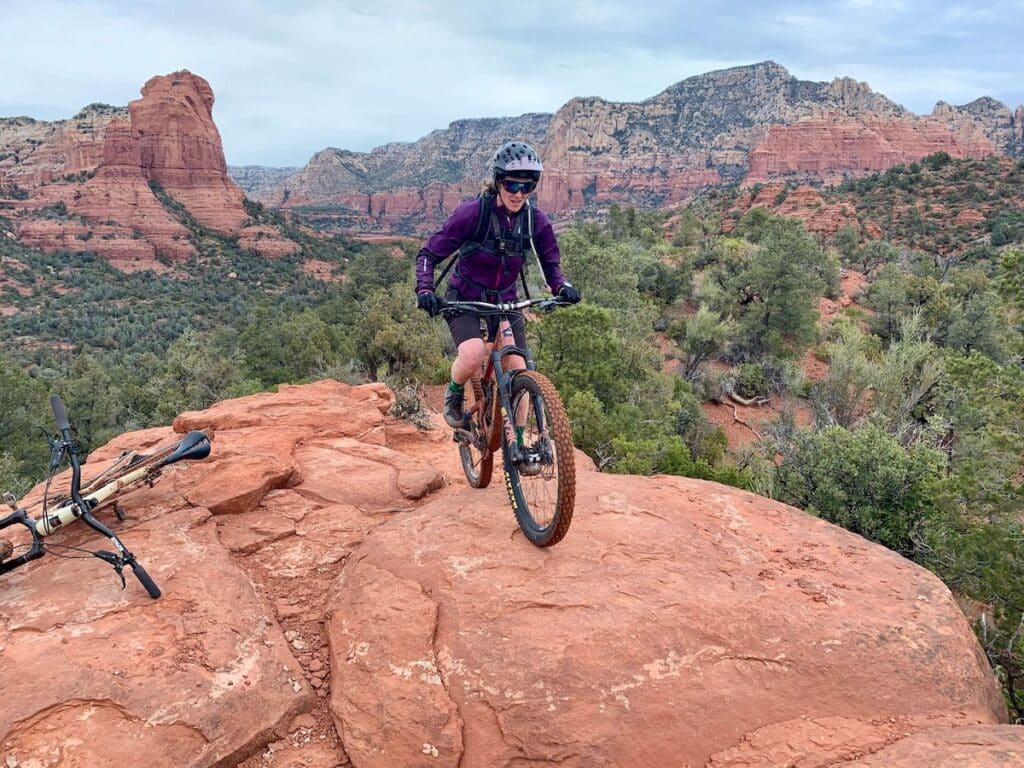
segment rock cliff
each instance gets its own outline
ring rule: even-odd
[[[198,225],[223,236],[238,237],[241,244],[269,257],[296,252],[299,246],[265,227],[253,226],[243,206],[243,193],[228,175],[220,138],[212,117],[213,93],[207,81],[185,70],[151,79],[142,87],[142,98],[130,103],[126,111],[94,104],[69,121],[47,124],[20,118],[0,122],[0,146],[8,156],[0,165],[0,207],[16,213],[17,236],[28,245],[45,249],[93,250],[123,269],[167,269],[156,258],[180,260],[195,254],[188,227],[174,205],[182,206]]]
[[[765,138],[753,147],[749,155],[749,172],[743,184],[762,182],[781,177],[834,183],[849,177],[886,170],[893,165],[909,163],[940,151],[956,158],[972,157],[979,158],[995,153],[995,147],[974,120],[943,122],[937,119],[867,117],[856,120],[826,113],[819,117],[806,118],[788,125],[772,125]]]
[[[1021,736],[1006,720],[997,684],[965,619],[946,588],[931,575],[891,552],[789,507],[735,489],[683,478],[603,475],[578,455],[577,513],[567,539],[551,550],[536,549],[519,534],[500,481],[481,491],[466,486],[447,429],[423,431],[388,415],[394,394],[379,384],[356,387],[326,381],[225,402],[177,418],[175,432],[201,427],[214,433],[212,457],[197,465],[171,467],[159,483],[124,498],[125,522],[104,511],[165,592],[155,603],[132,580],[123,592],[106,566],[94,559],[45,558],[0,578],[0,679],[5,680],[0,736],[9,765],[118,765],[143,753],[150,766],[357,766],[684,765],[712,767],[969,765],[1005,768],[1019,763]],[[145,447],[173,436],[170,428],[124,435],[90,456],[89,475],[128,445]],[[53,537],[54,543],[98,547],[92,532],[71,525]]]
[[[253,194],[267,188],[280,185],[301,169],[297,167],[238,166],[228,166],[228,173],[234,182],[249,196],[254,199]]]
[[[102,160],[105,130],[112,120],[128,118],[127,109],[100,104],[93,104],[83,109],[71,119],[52,122],[37,121],[27,117],[0,118],[0,185],[16,185],[26,189],[31,189],[68,176],[85,175],[95,170]]]
[[[617,103],[598,98],[574,98],[553,115],[525,115],[517,119],[459,121],[414,143],[388,145],[366,154],[330,149],[317,154],[306,167],[277,187],[255,189],[253,195],[272,205],[348,210],[347,224],[382,230],[425,231],[436,226],[457,202],[473,194],[486,171],[489,153],[501,142],[515,136],[537,145],[545,160],[545,177],[537,196],[541,207],[554,214],[567,214],[616,202],[653,207],[681,203],[702,187],[797,176],[818,184],[879,170],[941,150],[958,157],[1021,152],[1022,108],[1015,113],[987,97],[961,107],[937,106],[931,117],[917,117],[861,82],[841,77],[827,83],[800,81],[773,61],[691,77],[640,103]]]

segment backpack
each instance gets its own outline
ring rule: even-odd
[[[449,262],[435,282],[433,287],[436,291],[452,268],[464,257],[483,247],[488,238],[491,221],[491,208],[495,195],[491,193],[482,193],[477,197],[479,201],[477,223],[471,236],[455,252]],[[533,226],[534,220],[533,207],[528,197],[525,204],[526,210],[526,235],[530,248],[543,274],[538,255],[533,240]],[[530,298],[526,277],[528,263],[524,254],[523,269],[519,272],[526,298]]]

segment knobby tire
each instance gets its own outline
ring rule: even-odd
[[[543,547],[555,545],[566,535],[572,521],[575,497],[575,468],[570,426],[561,399],[552,383],[537,371],[524,371],[517,374],[512,384],[511,399],[513,420],[520,407],[528,408],[524,437],[524,447],[540,446],[546,439],[549,456],[541,466],[541,471],[535,475],[524,473],[511,460],[508,446],[504,445],[504,463],[507,489],[518,522],[526,537],[535,545]],[[538,429],[538,423],[545,425],[542,435]]]

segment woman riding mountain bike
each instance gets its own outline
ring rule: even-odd
[[[527,254],[532,251],[538,259],[551,292],[567,304],[580,302],[580,292],[563,277],[560,265],[560,253],[555,234],[548,217],[531,205],[529,197],[540,181],[543,165],[539,156],[529,144],[511,140],[498,148],[492,159],[492,179],[479,199],[465,202],[457,208],[419,252],[417,259],[417,305],[432,317],[440,313],[445,301],[515,302],[518,298],[517,283],[526,264]],[[469,311],[445,317],[457,349],[445,398],[444,419],[454,429],[465,425],[463,408],[465,383],[480,369],[486,354],[485,342],[481,337],[480,316]],[[525,326],[522,314],[517,312],[499,320],[488,318],[496,327],[487,329],[499,346],[512,345],[526,349]],[[444,300],[436,295],[438,285],[434,280],[435,266],[458,252]],[[507,369],[526,368],[525,359],[517,355],[509,355],[505,363]],[[516,426],[520,443],[522,427]]]

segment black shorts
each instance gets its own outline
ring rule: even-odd
[[[487,324],[488,338],[493,339],[501,318],[494,316],[483,318],[474,313],[464,312],[454,317],[448,316],[446,320],[456,347],[466,340],[482,338],[482,318]],[[507,317],[510,323],[515,345],[523,349],[527,349],[526,342],[525,322],[523,316],[519,311],[511,314]],[[450,288],[445,295],[445,301],[456,301],[462,298],[455,289]]]

